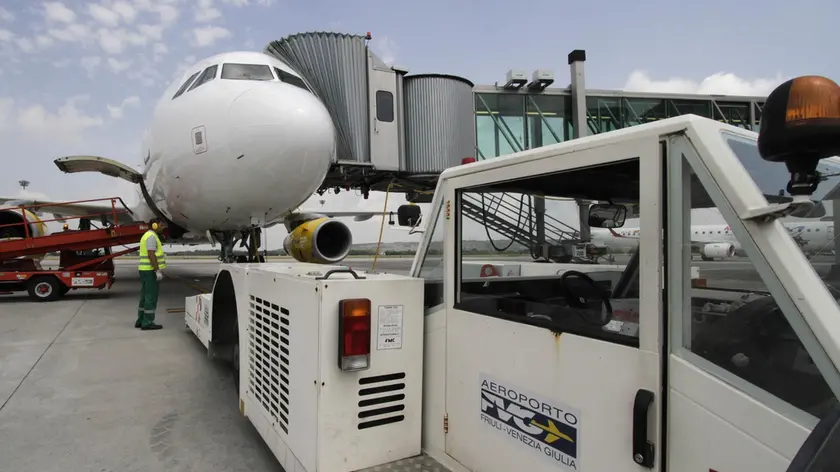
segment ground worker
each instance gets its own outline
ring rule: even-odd
[[[159,283],[163,277],[162,271],[166,266],[166,260],[161,240],[158,235],[163,231],[163,225],[161,219],[155,218],[150,221],[150,228],[141,238],[139,250],[139,273],[141,285],[141,290],[137,321],[134,326],[143,330],[155,330],[163,328],[154,322],[157,305]]]

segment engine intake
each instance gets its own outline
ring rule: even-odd
[[[339,262],[347,256],[352,246],[352,234],[350,229],[342,222],[325,217],[302,222],[294,228],[285,239],[283,245],[286,252],[300,262],[324,264],[330,264]]]
[[[733,245],[728,243],[711,243],[703,246],[699,251],[702,257],[710,259],[723,258],[729,258],[735,256],[735,249]]]
[[[5,209],[0,211],[0,240],[23,238],[27,236],[26,227],[21,223],[24,223],[24,219],[20,209]],[[37,215],[25,209],[26,220],[30,237],[46,236],[48,232],[46,226]]]

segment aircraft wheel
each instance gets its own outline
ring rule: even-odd
[[[27,285],[27,290],[30,298],[36,301],[43,302],[55,301],[63,295],[62,288],[65,287],[56,277],[49,275],[37,276],[30,279]]]

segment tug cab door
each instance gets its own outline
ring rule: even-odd
[[[445,328],[445,386],[441,391],[445,407],[445,453],[470,471],[626,471],[659,470],[658,453],[661,397],[660,352],[663,313],[662,294],[662,159],[658,136],[624,140],[614,143],[541,148],[521,153],[522,159],[506,159],[457,175],[443,175],[438,193],[442,194],[444,237],[444,292],[438,331]],[[638,205],[641,217],[627,223],[649,236],[615,265],[532,262],[538,250],[556,260],[568,260],[574,249],[567,244],[579,238],[577,201]],[[488,258],[497,271],[485,272]],[[606,228],[592,228],[600,234],[610,234]],[[537,219],[544,222],[542,231],[535,228]],[[535,240],[535,234],[543,234],[542,241]],[[626,223],[614,220],[615,228]]]
[[[739,216],[768,203],[747,171],[767,179],[780,164],[764,162],[758,154],[755,137],[719,123],[702,123],[668,139],[665,181],[667,190],[665,225],[667,237],[666,292],[669,315],[667,327],[665,425],[667,450],[664,459],[668,470],[685,472],[736,471],[784,472],[820,419],[828,416],[836,405],[840,376],[806,320],[822,314],[836,323],[840,293],[832,281],[819,278],[828,271],[827,256],[813,255],[808,261],[781,221],[746,220]],[[716,239],[727,224],[736,238],[735,255],[699,263],[703,284],[692,284],[689,272],[692,254],[716,244],[714,250],[733,243]],[[780,178],[775,188],[784,188],[788,177],[782,166]]]

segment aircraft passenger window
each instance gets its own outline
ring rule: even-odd
[[[189,89],[189,92],[204,84],[214,79],[216,75],[218,69],[218,65],[214,65],[207,68],[203,71],[201,75],[196,81]]]
[[[598,269],[598,264],[610,264],[609,255],[597,248],[590,248],[584,254],[574,241],[579,239],[579,213],[574,198],[596,202],[620,201],[627,205],[639,203],[639,162],[637,158],[620,162],[461,189],[458,193],[456,210],[460,255],[455,308],[512,322],[540,326],[555,332],[565,332],[638,348],[639,310],[639,258],[636,231],[623,242],[625,253],[613,255],[617,264],[627,267]],[[538,244],[533,208],[538,199],[543,199],[545,206],[545,243]],[[533,262],[545,253],[552,262],[564,263],[580,261],[585,257],[596,264],[579,264],[573,272],[555,264]],[[591,228],[592,240],[614,240],[605,219],[604,228]],[[638,229],[638,219],[628,219],[625,226]],[[610,182],[610,186],[593,186],[591,182]]]
[[[303,89],[309,91],[309,90],[305,83],[302,79],[280,69],[275,67],[274,69],[278,79],[283,82]]]
[[[267,65],[263,64],[245,64],[229,63],[223,65],[222,69],[221,78],[229,80],[247,80],[264,81],[275,80],[271,72],[271,68]]]
[[[190,76],[182,85],[178,90],[173,96],[172,99],[176,98],[185,92],[187,88],[198,75],[199,75],[200,71],[199,71]]]
[[[376,92],[376,120],[383,122],[394,122],[394,103],[393,94],[390,92],[380,90]]]
[[[704,209],[704,205],[714,205],[688,163],[684,158],[683,165],[692,174],[690,196],[692,225],[705,224],[729,224],[735,239],[716,241],[707,238],[684,245],[684,251],[701,251],[710,262],[698,268],[705,284],[690,284],[690,310],[680,317],[682,339],[673,349],[687,360],[793,420],[806,425],[823,416],[836,399],[808,352],[812,346],[803,342],[792,329],[789,319],[801,319],[801,314],[783,312],[764,279],[773,275],[758,271],[752,259],[746,256],[742,243],[750,240],[742,226],[726,219],[716,207]],[[829,256],[825,255],[810,258],[819,274],[828,273],[821,267]],[[779,185],[785,187],[788,177],[785,173]],[[684,278],[690,278],[690,271],[686,268]],[[719,221],[709,221],[713,217]]]
[[[427,309],[443,303],[444,293],[444,289],[443,280],[444,276],[443,257],[444,229],[445,225],[442,217],[443,213],[441,204],[436,211],[437,217],[432,226],[425,228],[426,233],[431,232],[430,239],[418,274],[413,275],[424,279],[425,290],[424,295],[424,308]]]

